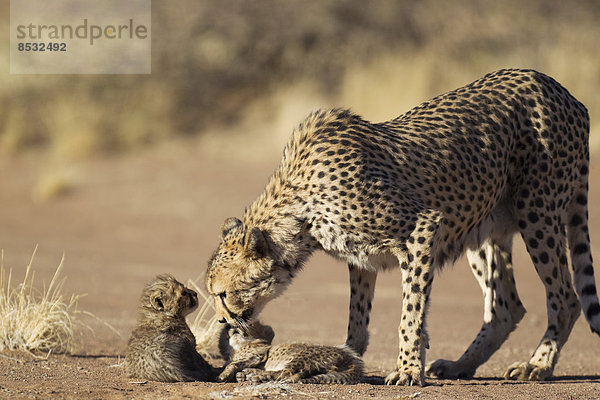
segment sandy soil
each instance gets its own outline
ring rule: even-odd
[[[88,294],[80,300],[79,308],[91,312],[117,329],[121,337],[91,317],[84,320],[95,332],[81,330],[74,355],[52,355],[42,361],[16,353],[0,356],[0,398],[219,398],[240,397],[353,399],[374,398],[468,398],[520,398],[600,398],[600,339],[591,332],[583,317],[579,319],[563,351],[552,381],[537,383],[508,382],[500,378],[508,364],[528,359],[545,329],[545,305],[543,288],[519,239],[515,239],[515,264],[518,288],[528,313],[504,346],[478,371],[475,379],[459,381],[429,380],[426,387],[389,387],[382,385],[383,377],[395,364],[401,295],[398,271],[379,276],[371,326],[371,344],[364,358],[369,376],[367,382],[356,386],[302,385],[255,387],[244,384],[183,383],[171,384],[132,381],[124,376],[119,364],[136,317],[136,304],[143,284],[160,272],[170,272],[183,281],[202,276],[208,257],[218,242],[218,227],[226,217],[237,215],[260,193],[279,158],[279,150],[260,162],[237,162],[238,156],[216,156],[206,150],[201,140],[165,145],[125,157],[90,161],[77,165],[80,180],[69,194],[45,202],[33,201],[32,190],[39,175],[52,166],[38,155],[0,160],[0,247],[4,249],[4,264],[14,269],[19,279],[36,243],[40,246],[34,265],[37,282],[48,281],[65,251],[65,293]],[[349,290],[345,265],[318,253],[286,293],[267,307],[261,318],[275,328],[277,342],[304,340],[333,345],[345,341]],[[429,326],[431,341],[428,359],[457,358],[472,340],[481,325],[482,309],[481,293],[464,260],[438,275],[433,290]],[[600,198],[600,165],[592,169],[591,196],[591,233],[594,252],[600,258],[600,212],[596,206]]]

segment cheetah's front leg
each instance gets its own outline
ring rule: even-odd
[[[368,332],[368,327],[370,320],[370,315],[376,280],[376,273],[360,267],[349,264],[350,284],[351,293],[349,311],[348,336],[345,344],[361,355],[366,351],[369,337]]]
[[[402,316],[399,328],[399,354],[397,362],[397,370],[389,374],[384,381],[389,385],[424,385],[424,373],[425,351],[428,346],[428,338],[425,323],[429,296],[433,279],[431,248],[424,237],[409,238],[409,247],[406,261],[401,261],[403,288]],[[425,222],[420,224],[426,226]]]

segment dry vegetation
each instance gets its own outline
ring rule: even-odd
[[[218,348],[218,344],[220,333],[222,326],[217,320],[212,298],[206,293],[204,289],[200,288],[196,282],[189,280],[187,286],[195,290],[198,295],[199,307],[194,319],[190,325],[190,328],[196,338],[197,343],[196,348],[199,353],[206,358],[213,361],[222,358]],[[197,281],[204,281],[199,279]]]
[[[600,3],[593,0],[560,1],[556,0],[518,0],[441,2],[436,0],[370,1],[368,8],[361,0],[268,0],[241,2],[235,0],[205,1],[184,0],[175,7],[165,1],[154,1],[152,5],[152,74],[124,76],[83,76],[5,75],[0,85],[0,153],[17,153],[27,148],[48,147],[61,158],[78,159],[102,151],[137,149],[140,145],[172,137],[203,133],[212,128],[230,126],[244,118],[249,108],[268,117],[282,106],[298,103],[294,89],[299,86],[312,88],[302,92],[304,108],[338,105],[349,106],[372,119],[389,118],[433,95],[470,81],[489,71],[503,67],[533,67],[554,76],[590,108],[593,120],[600,111],[600,54],[597,50],[597,39],[600,34]],[[293,114],[286,125],[288,133],[300,116]],[[273,96],[278,100],[271,108],[262,106]],[[9,15],[8,2],[2,2],[2,15]],[[8,20],[4,18],[3,32],[8,29]],[[290,94],[282,101],[281,92]]]
[[[13,283],[13,269],[6,271],[4,265],[2,252],[2,262],[0,266],[0,352],[7,350],[25,352],[38,356],[44,353],[63,353],[71,351],[73,342],[76,308],[79,297],[74,295],[67,299],[61,291],[65,280],[59,277],[63,266],[64,256],[57,268],[49,285],[41,291],[34,286],[35,273],[32,269],[34,255],[26,268],[23,281],[15,287]]]

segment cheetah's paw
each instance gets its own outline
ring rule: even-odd
[[[504,375],[505,379],[513,380],[532,381],[539,381],[547,379],[552,376],[553,369],[547,366],[538,366],[525,362],[517,362],[508,367]]]
[[[413,385],[424,386],[424,378],[421,369],[416,367],[412,368],[404,368],[401,370],[394,371],[387,376],[385,380],[385,385],[410,386],[415,386]]]
[[[432,377],[442,379],[467,379],[473,377],[474,371],[467,369],[463,367],[457,362],[442,359],[438,359],[428,365],[425,372],[428,377]]]

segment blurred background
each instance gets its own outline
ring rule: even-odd
[[[178,137],[202,135],[215,128],[230,131],[248,118],[268,120],[280,117],[282,109],[300,109],[283,124],[289,132],[307,110],[332,105],[350,107],[367,118],[378,120],[394,117],[427,98],[469,82],[493,70],[505,67],[525,67],[534,68],[553,76],[575,94],[595,115],[600,105],[600,54],[598,50],[600,6],[598,1],[518,0],[441,2],[433,0],[375,0],[368,3],[356,0],[265,0],[242,2],[234,0],[212,1],[181,0],[176,3],[158,0],[152,2],[152,74],[128,76],[24,76],[7,74],[6,60],[0,88],[0,149],[3,154],[14,154],[37,148],[49,149],[59,157],[80,158],[101,153],[134,151],[143,146]],[[8,16],[8,0],[2,3],[2,15]],[[3,19],[3,37],[7,38],[8,20]],[[8,43],[4,40],[2,46],[7,55]]]
[[[152,75],[9,75],[9,1],[0,1],[0,50],[7,56],[0,59],[0,248],[4,248],[4,262],[8,267],[21,268],[26,264],[36,243],[40,245],[35,264],[43,281],[48,279],[58,264],[63,250],[66,254],[67,291],[89,294],[81,300],[81,308],[90,310],[126,335],[134,322],[136,302],[144,282],[157,273],[170,271],[183,281],[201,276],[210,253],[218,243],[218,227],[227,216],[239,215],[262,190],[279,159],[283,145],[295,126],[312,110],[325,107],[348,107],[372,121],[391,119],[432,96],[462,86],[494,70],[507,67],[534,68],[555,78],[589,109],[592,121],[592,158],[600,145],[600,2],[595,0],[463,0],[459,1],[415,0],[262,0],[248,1],[226,0],[152,1]],[[294,300],[314,298],[314,285],[332,281],[320,304],[324,326],[332,325],[333,342],[343,341],[346,321],[340,312],[347,307],[347,273],[342,265],[323,274],[311,267],[277,304],[278,313],[267,314],[282,325],[275,330],[299,339],[311,336],[311,326],[292,312]],[[376,299],[394,308],[401,299],[394,279],[384,281]],[[86,351],[121,351],[124,340],[107,338],[86,344]],[[544,293],[529,264],[521,272],[531,277],[540,308],[536,324],[544,324]],[[447,304],[456,304],[451,295],[458,289],[479,299],[478,286],[470,277],[467,286],[449,286]],[[373,329],[395,343],[395,321],[378,323],[375,315]],[[311,263],[330,264],[338,262],[318,256]],[[472,306],[477,316],[481,305],[478,299]],[[307,303],[305,312],[309,316],[315,303]],[[326,296],[340,299],[330,305]]]

